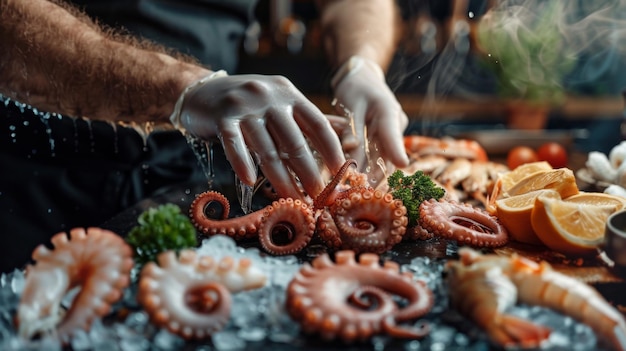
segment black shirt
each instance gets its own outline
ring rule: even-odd
[[[123,28],[132,34],[151,40],[181,52],[195,57],[214,70],[223,69],[232,74],[236,67],[240,43],[248,26],[252,20],[257,0],[73,0],[72,2],[100,23],[116,28]]]

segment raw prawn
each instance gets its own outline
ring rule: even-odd
[[[472,160],[487,161],[488,157],[486,151],[479,143],[474,140],[464,139],[442,138],[436,138],[424,136],[412,135],[404,136],[404,142],[406,151],[408,155],[417,158],[428,155],[438,155],[450,158],[466,158]]]
[[[40,333],[53,333],[56,328],[57,337],[66,342],[77,329],[89,329],[94,319],[101,317],[108,313],[112,304],[122,298],[122,291],[130,283],[130,272],[133,265],[132,250],[121,237],[110,231],[99,228],[75,228],[70,231],[70,239],[64,231],[55,235],[50,239],[54,247],[52,251],[42,244],[34,250],[32,257],[37,263],[27,267],[25,285],[17,311],[18,334],[24,338],[31,338]],[[69,290],[78,286],[82,287],[68,311],[63,315],[60,310],[61,301]]]
[[[463,158],[454,158],[437,178],[437,180],[442,184],[446,190],[451,191],[459,184],[471,174],[472,170],[472,163],[469,159]]]
[[[462,181],[462,189],[472,197],[479,200],[483,205],[486,204],[486,199],[487,189],[490,181],[487,163],[483,162],[472,162],[470,174]]]
[[[486,207],[488,206],[487,194],[501,174],[507,171],[508,169],[505,165],[492,162],[484,162],[474,161],[473,160],[470,175],[462,181],[462,188],[471,197],[478,200]]]
[[[459,249],[460,260],[456,261],[449,261],[446,266],[447,278],[451,291],[451,304],[463,314],[474,321],[485,330],[494,343],[503,346],[537,347],[550,336],[550,329],[523,319],[503,313],[506,308],[518,302],[550,308],[569,316],[591,327],[601,339],[606,340],[616,350],[626,350],[626,322],[621,313],[612,306],[592,287],[580,281],[553,270],[547,262],[538,263],[517,255],[506,257],[493,254],[485,255],[468,248]]]

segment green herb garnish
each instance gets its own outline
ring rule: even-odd
[[[434,183],[431,178],[422,171],[418,170],[412,175],[405,176],[401,170],[397,170],[388,177],[388,183],[390,191],[394,198],[401,200],[407,209],[408,227],[416,226],[419,216],[419,207],[422,202],[427,200],[434,199],[438,200],[445,195],[445,190]]]
[[[135,252],[135,261],[142,265],[150,261],[155,261],[158,254],[168,250],[174,250],[178,252],[182,249],[197,246],[196,230],[187,215],[182,214],[180,208],[174,204],[164,204],[155,208],[151,208],[143,212],[138,218],[138,225],[131,229],[126,240],[133,248]]]

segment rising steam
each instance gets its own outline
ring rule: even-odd
[[[440,45],[436,59],[419,66],[404,65],[412,69],[404,72],[403,82],[428,76],[426,97],[439,100],[449,95],[477,97],[484,93],[485,71],[476,69],[475,62],[487,58],[488,63],[500,65],[500,70],[508,70],[509,88],[515,88],[524,93],[529,93],[527,86],[543,86],[544,90],[534,92],[543,95],[563,88],[566,93],[586,85],[591,87],[587,92],[602,94],[618,94],[626,85],[626,73],[621,78],[619,72],[624,71],[626,54],[626,0],[507,0],[490,2],[492,6],[471,20],[468,9],[466,18],[456,18],[470,25],[451,20],[445,24],[447,28],[445,45]],[[420,60],[419,53],[412,57],[405,56],[404,60]],[[512,62],[519,66],[511,68]]]

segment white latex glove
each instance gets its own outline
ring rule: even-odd
[[[353,128],[345,128],[341,136],[342,144],[346,157],[356,159],[361,170],[367,167],[366,161],[375,162],[378,155],[385,161],[389,161],[397,167],[406,167],[409,161],[405,149],[403,139],[403,133],[408,124],[408,117],[386,83],[384,73],[377,63],[359,56],[353,56],[343,64],[334,76],[331,82],[337,102],[336,106],[340,114],[345,113],[345,109],[353,114]],[[370,156],[367,161],[366,153],[368,145]]]
[[[315,106],[286,78],[279,76],[251,75],[240,75],[228,76],[224,71],[218,71],[188,87],[181,96],[171,120],[174,126],[199,138],[207,140],[218,137],[223,145],[226,156],[240,180],[248,185],[254,185],[257,178],[256,163],[281,197],[304,198],[295,177],[299,179],[306,193],[314,198],[325,186],[313,151],[317,151],[323,162],[331,171],[336,172],[345,161],[339,138],[321,111]]]

